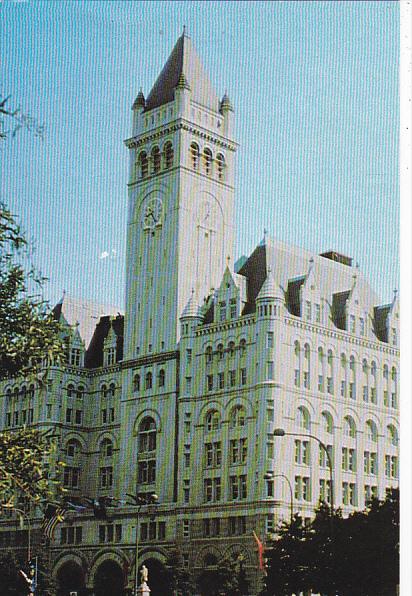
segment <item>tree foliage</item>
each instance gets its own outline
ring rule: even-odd
[[[29,576],[29,569],[26,554],[19,553],[17,554],[12,550],[0,552],[0,583],[2,596],[27,596],[28,591],[27,584],[19,571],[21,569]],[[54,596],[56,593],[56,586],[51,573],[48,562],[48,556],[45,548],[36,549],[35,555],[37,558],[37,587],[35,593],[44,596]]]
[[[192,574],[184,567],[182,554],[179,549],[174,549],[170,554],[166,562],[166,565],[164,573],[164,579],[169,591],[163,596],[188,596],[196,592],[196,585]]]
[[[24,128],[36,136],[42,138],[46,127],[38,122],[36,118],[27,113],[23,112],[20,106],[11,108],[8,104],[10,96],[4,97],[5,98],[0,97],[0,140],[5,140],[8,138],[14,138],[20,129]]]
[[[268,572],[265,582],[264,596],[285,596],[292,593],[311,590],[316,593],[344,596],[395,596],[399,577],[399,490],[392,490],[385,501],[372,500],[366,510],[352,513],[347,519],[342,517],[341,511],[334,512],[332,528],[329,508],[325,505],[319,506],[314,521],[306,527],[297,515],[290,524],[283,523],[279,531],[279,538],[272,543],[267,553],[268,563]]]
[[[49,362],[63,357],[64,353],[62,341],[59,336],[60,325],[54,318],[41,294],[42,285],[45,280],[31,266],[25,267],[25,263],[29,260],[28,244],[14,216],[4,204],[0,204],[0,377],[26,376],[38,372],[45,359]]]
[[[248,594],[249,584],[247,580],[241,556],[237,558],[227,558],[220,561],[217,567],[206,569],[201,573],[197,580],[197,584],[202,595],[203,596],[242,596]]]

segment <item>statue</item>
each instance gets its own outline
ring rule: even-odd
[[[142,584],[147,583],[148,579],[148,568],[144,565],[143,565],[140,572],[141,576],[141,580]]]

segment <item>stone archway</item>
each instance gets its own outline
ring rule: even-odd
[[[70,592],[77,592],[78,596],[83,596],[86,594],[84,573],[82,567],[77,562],[68,560],[59,567],[56,575],[57,583],[57,596],[69,596]]]
[[[148,584],[153,595],[154,596],[169,596],[171,593],[167,578],[165,565],[157,558],[148,556],[139,567],[140,569],[143,564],[148,568]],[[140,579],[140,573],[139,575],[139,581]]]
[[[98,566],[94,578],[94,585],[93,587],[95,596],[124,596],[125,592],[124,585],[124,572],[118,563],[110,559],[106,559]]]

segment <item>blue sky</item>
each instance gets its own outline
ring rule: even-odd
[[[219,95],[227,90],[235,109],[239,148],[237,162],[237,256],[250,253],[268,228],[270,235],[317,253],[332,248],[354,257],[384,302],[391,301],[393,289],[399,286],[398,230],[399,224],[398,163],[398,55],[399,5],[395,2],[21,2],[1,1],[1,94],[12,94],[12,99],[47,125],[43,142],[24,132],[0,146],[1,174],[1,197],[20,215],[25,228],[36,244],[35,262],[50,279],[46,295],[55,302],[64,290],[76,296],[124,306],[127,152],[122,141],[130,135],[131,105],[141,86],[146,96],[185,25]]]

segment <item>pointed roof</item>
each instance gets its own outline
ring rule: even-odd
[[[204,316],[196,298],[194,291],[192,291],[191,295],[181,315],[180,319],[187,318],[202,318]]]
[[[189,86],[192,92],[192,99],[201,105],[217,112],[219,111],[219,101],[216,93],[206,73],[189,37],[184,32],[176,43],[166,63],[147,97],[145,111],[151,110],[174,100],[174,92],[177,85],[183,81]]]
[[[283,294],[280,288],[276,283],[274,279],[271,270],[269,268],[267,276],[257,296],[257,300],[269,299],[280,298],[283,300],[284,298]]]

